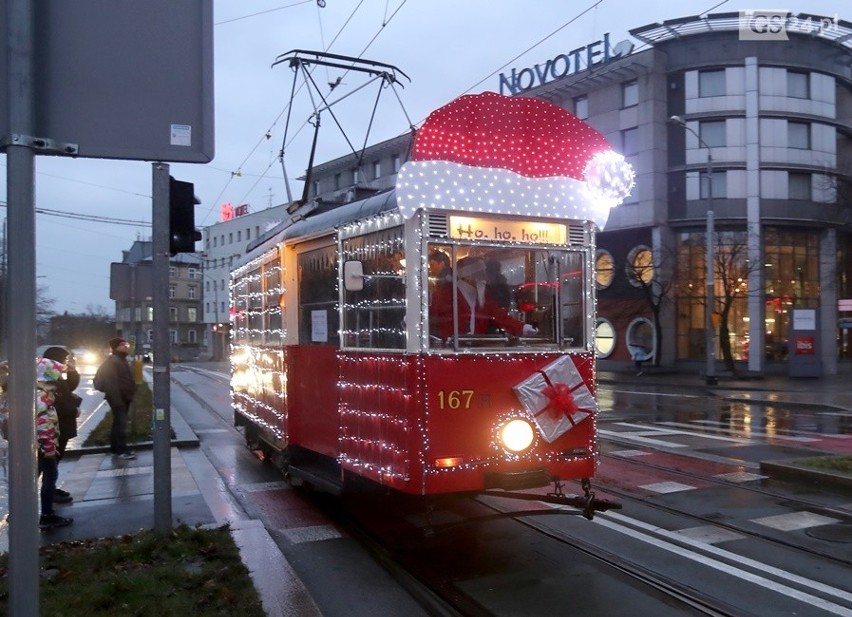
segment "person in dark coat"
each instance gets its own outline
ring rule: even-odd
[[[76,368],[75,359],[67,349],[57,346],[53,346],[46,349],[43,353],[43,357],[65,365],[65,373],[56,381],[54,396],[54,405],[58,418],[58,462],[63,458],[68,441],[77,436],[77,420],[80,414],[80,404],[82,399],[74,392],[79,385],[80,376]],[[74,498],[64,489],[55,488],[54,503],[70,503]]]
[[[116,337],[109,341],[112,352],[98,369],[93,381],[94,387],[105,394],[105,398],[111,409],[113,420],[110,438],[110,448],[113,455],[126,460],[135,459],[135,453],[128,449],[126,441],[127,437],[127,426],[129,407],[134,397],[136,385],[131,369],[127,361],[129,350],[129,344],[126,340]]]

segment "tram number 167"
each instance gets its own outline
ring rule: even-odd
[[[453,410],[460,409],[470,409],[472,399],[474,394],[474,390],[451,390],[447,391],[441,390],[437,392],[438,398],[438,405],[440,410],[449,409]]]

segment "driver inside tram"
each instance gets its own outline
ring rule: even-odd
[[[458,260],[456,269],[457,279],[458,331],[460,335],[486,335],[496,327],[515,337],[532,336],[539,332],[534,326],[511,317],[505,309],[499,306],[487,288],[486,264],[482,258],[477,256],[468,256]],[[453,318],[453,285],[436,285],[432,293],[430,305],[430,322],[432,334],[444,341],[454,335]]]

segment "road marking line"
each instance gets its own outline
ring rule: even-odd
[[[592,522],[681,556],[720,571],[814,606],[828,612],[846,617],[852,617],[852,610],[819,597],[790,588],[787,584],[795,583],[811,590],[835,597],[840,600],[852,603],[852,594],[845,591],[748,558],[714,546],[699,542],[670,531],[641,522],[613,512],[606,512],[596,516]],[[779,578],[784,584],[776,582],[728,564],[661,539],[666,538],[696,549],[722,559],[726,559],[736,563]],[[644,530],[661,537],[657,538],[637,530]]]

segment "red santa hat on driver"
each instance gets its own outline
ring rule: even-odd
[[[603,229],[611,207],[621,203],[633,185],[633,170],[623,157],[613,151],[604,136],[565,110],[548,102],[528,97],[510,97],[487,92],[477,95],[466,95],[433,112],[416,134],[411,159],[400,170],[397,180],[397,199],[401,213],[408,219],[419,208],[463,209],[482,212],[590,220]]]

